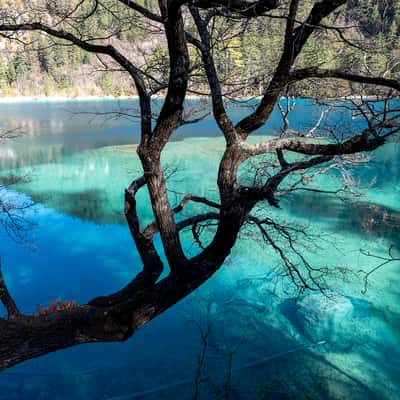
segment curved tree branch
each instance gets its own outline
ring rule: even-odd
[[[221,207],[218,203],[211,201],[204,197],[194,196],[188,193],[181,201],[178,206],[177,206],[172,210],[175,215],[181,212],[185,207],[189,201],[204,204],[210,207],[219,209]],[[155,221],[147,225],[147,226],[143,231],[143,236],[146,238],[151,239],[159,230],[157,223]],[[184,228],[186,226],[182,226],[182,222],[179,222],[177,226],[178,231]],[[191,219],[185,220],[187,221]]]
[[[147,93],[146,87],[144,81],[141,76],[141,71],[128,59],[114,47],[111,45],[102,45],[90,43],[68,32],[61,29],[55,29],[40,22],[32,22],[34,23],[10,24],[0,24],[0,32],[40,31],[54,37],[65,40],[77,46],[86,51],[91,53],[108,55],[110,57],[129,73],[135,84],[138,93],[142,116],[141,120],[142,136],[142,140],[149,138],[151,131],[151,108],[150,97]]]
[[[245,139],[249,134],[262,126],[267,121],[273,110],[276,102],[279,98],[282,92],[287,86],[289,82],[290,76],[289,72],[308,39],[324,18],[328,16],[334,11],[346,3],[347,0],[325,0],[315,3],[309,15],[303,24],[294,29],[294,20],[296,17],[298,2],[297,0],[292,0],[290,4],[290,12],[287,21],[284,48],[279,63],[260,103],[255,111],[241,120],[236,125],[237,132]]]
[[[20,313],[14,301],[9,292],[6,284],[4,280],[1,268],[1,259],[0,262],[0,301],[2,302],[6,309],[8,314],[8,319],[15,319],[19,317]]]
[[[279,7],[280,3],[279,0],[260,0],[256,1],[240,0],[192,0],[188,2],[189,4],[202,9],[207,9],[219,7],[223,7],[227,9],[232,12],[242,15],[248,18],[260,16],[269,11],[271,11]]]
[[[376,85],[386,87],[397,90],[400,95],[400,81],[397,80],[374,76],[361,75],[348,72],[338,69],[333,69],[331,70],[312,67],[302,69],[294,70],[290,73],[289,78],[289,83],[300,81],[305,79],[314,78],[335,78],[354,82],[359,83],[371,85]]]
[[[234,126],[231,120],[228,116],[224,105],[221,87],[211,50],[211,36],[208,30],[207,21],[202,18],[198,9],[194,7],[190,7],[190,11],[195,22],[201,40],[198,44],[195,40],[190,41],[197,46],[201,53],[204,67],[211,92],[214,117],[219,127],[223,133],[229,145],[235,143],[238,139]]]
[[[167,94],[153,132],[151,124],[150,97],[145,86],[142,72],[113,46],[96,44],[65,31],[40,23],[6,24],[0,25],[0,32],[39,31],[68,42],[90,52],[109,56],[130,74],[136,85],[140,98],[142,126],[142,136],[138,151],[145,174],[132,183],[125,193],[125,214],[130,231],[143,262],[143,269],[126,287],[114,294],[94,299],[87,304],[66,310],[55,310],[45,315],[20,315],[8,292],[0,275],[0,299],[7,308],[10,319],[0,319],[0,369],[7,368],[22,361],[81,343],[125,340],[144,324],[157,316],[193,291],[213,275],[223,264],[236,242],[241,228],[249,221],[260,225],[265,238],[287,263],[289,272],[305,286],[307,285],[296,265],[287,259],[281,248],[274,245],[273,239],[264,228],[263,221],[254,219],[250,214],[259,200],[267,198],[271,205],[278,205],[274,195],[280,184],[291,173],[330,161],[333,156],[373,150],[384,144],[387,138],[400,130],[397,120],[386,120],[341,143],[317,143],[305,140],[281,138],[257,144],[245,143],[247,136],[267,121],[283,89],[294,79],[305,79],[305,70],[290,72],[307,39],[319,27],[322,20],[346,2],[345,0],[324,0],[315,2],[310,13],[303,23],[297,23],[298,0],[290,0],[282,57],[257,109],[232,128],[223,118],[226,114],[210,43],[210,31],[207,26],[208,20],[202,19],[198,10],[192,12],[200,37],[200,41],[185,31],[181,7],[185,1],[159,0],[160,16],[130,0],[119,1],[149,19],[164,25],[170,60],[170,67]],[[213,97],[214,115],[224,133],[239,136],[228,140],[219,168],[218,181],[220,204],[201,198],[188,195],[174,210],[169,203],[161,159],[161,153],[173,133],[182,123],[183,106],[188,87],[190,67],[187,42],[194,44],[202,53],[203,62]],[[261,187],[241,187],[236,178],[240,165],[251,156],[276,151],[281,170]],[[190,259],[185,256],[179,236],[180,230],[213,219],[218,221],[216,232],[211,242],[201,253]],[[192,7],[206,8],[223,7],[250,18],[277,6],[278,1],[262,0],[258,1],[236,0],[232,1],[200,1],[186,3]],[[144,186],[148,188],[156,221],[142,232],[136,208],[136,192]],[[197,201],[218,210],[190,217],[176,223],[173,217],[184,208],[188,201]],[[153,243],[153,237],[156,232],[160,234],[171,272],[166,278],[159,280],[163,265]],[[283,150],[314,157],[307,160],[289,163],[284,157]],[[297,255],[309,273],[311,268],[298,251]],[[394,82],[379,81],[379,85],[398,88]],[[322,75],[321,70],[313,69],[314,74]],[[335,78],[339,75],[338,71],[329,73]],[[199,235],[195,232],[195,240],[199,242]],[[353,75],[350,80],[360,79]]]
[[[135,2],[131,0],[118,0],[118,1],[141,14],[145,17],[153,21],[161,23],[164,21],[160,15],[154,13],[146,8]]]
[[[400,131],[400,122],[396,119],[390,119],[365,130],[361,133],[352,137],[344,142],[321,144],[290,138],[274,139],[255,144],[241,143],[237,146],[242,150],[242,159],[244,160],[250,157],[262,154],[269,153],[279,150],[285,150],[300,154],[312,156],[316,155],[335,156],[347,154],[352,154],[360,152],[367,152],[372,151],[383,145],[389,137],[394,135]],[[380,135],[376,134],[379,129],[390,129],[384,134]]]

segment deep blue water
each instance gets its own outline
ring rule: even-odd
[[[348,268],[352,273],[329,278],[334,296],[330,300],[316,294],[298,295],[282,276],[280,262],[275,253],[250,237],[241,239],[224,267],[198,291],[144,327],[125,343],[85,345],[51,354],[22,364],[0,375],[0,399],[192,399],[202,342],[199,328],[210,331],[200,390],[201,398],[264,399],[276,398],[367,399],[399,399],[400,359],[398,265],[393,264],[375,274],[365,295],[359,269],[373,266],[374,260],[362,258],[357,250],[364,248],[383,255],[390,244],[399,249],[400,203],[399,150],[397,144],[389,144],[377,152],[368,167],[355,169],[352,174],[365,190],[364,197],[345,203],[327,196],[297,195],[284,200],[276,218],[308,224],[319,237],[318,246],[306,252],[313,264]],[[35,312],[37,304],[48,305],[51,299],[75,299],[81,304],[98,295],[115,291],[129,281],[140,269],[140,261],[122,217],[122,191],[141,170],[133,145],[138,142],[138,124],[134,120],[93,114],[122,109],[134,112],[138,105],[134,100],[108,101],[1,104],[0,125],[4,128],[21,128],[25,136],[0,145],[1,176],[27,176],[29,180],[14,187],[12,195],[20,201],[29,197],[37,203],[26,215],[35,225],[26,235],[28,247],[15,242],[1,229],[0,234],[4,274],[17,303],[24,312]],[[165,152],[164,163],[179,170],[169,181],[172,201],[178,201],[181,194],[190,192],[216,199],[216,172],[224,144],[212,119],[179,128]],[[306,129],[317,121],[321,110],[309,100],[298,100],[291,122],[293,129]],[[329,116],[328,123],[344,136],[363,126],[353,119],[346,109]],[[276,110],[268,125],[259,130],[258,135],[273,135],[280,127],[280,114]],[[139,211],[144,221],[153,220],[145,194],[139,194]],[[233,119],[237,121],[247,110],[234,104],[230,110]],[[320,183],[332,188],[337,184],[337,175],[322,177]],[[196,251],[188,236],[183,236],[187,253]],[[187,108],[199,105],[193,100]]]

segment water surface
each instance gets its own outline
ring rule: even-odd
[[[377,151],[368,168],[356,168],[352,174],[365,190],[363,196],[346,203],[330,196],[301,193],[282,200],[281,209],[272,213],[279,220],[306,225],[317,238],[305,253],[313,265],[335,267],[339,272],[328,279],[333,294],[328,299],[316,293],[299,294],[282,275],[281,261],[273,251],[250,235],[243,235],[224,266],[209,282],[182,302],[145,326],[125,343],[85,345],[61,351],[22,364],[0,375],[0,399],[192,399],[202,346],[201,331],[209,331],[206,355],[200,387],[201,398],[263,399],[300,398],[343,399],[397,399],[400,388],[400,345],[399,265],[389,265],[372,276],[366,294],[361,269],[367,270],[376,264],[376,260],[360,256],[359,249],[364,248],[378,255],[384,255],[390,245],[400,251],[399,147],[390,143]],[[25,136],[2,145],[0,156],[1,176],[27,176],[27,180],[13,187],[16,196],[31,198],[37,203],[28,216],[37,226],[29,233],[30,247],[22,247],[1,231],[1,251],[5,276],[18,304],[24,312],[35,312],[37,304],[48,305],[51,299],[75,299],[80,303],[122,287],[140,270],[140,261],[122,216],[122,191],[141,170],[135,151],[138,140],[138,124],[130,119],[99,115],[120,109],[138,111],[134,100],[109,101],[5,104],[0,112],[1,125],[6,128],[23,127]],[[163,156],[164,164],[177,170],[168,181],[171,200],[176,203],[186,192],[217,199],[216,174],[224,143],[211,118],[198,124],[184,126],[175,133]],[[318,118],[320,109],[307,100],[298,100],[292,124],[296,128],[309,128]],[[362,126],[356,120],[349,129],[350,114],[339,111],[330,117],[344,133]],[[260,140],[276,133],[281,123],[276,111],[270,123],[259,131],[253,140]],[[145,224],[153,220],[146,193],[140,193],[138,200],[139,212]],[[317,178],[325,188],[335,188],[339,183],[334,174]],[[190,255],[197,251],[186,232],[183,236],[185,251]],[[246,111],[237,105],[230,110],[235,121]]]

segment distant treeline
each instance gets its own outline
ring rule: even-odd
[[[0,95],[5,96],[43,96],[60,95],[64,96],[109,95],[118,96],[135,94],[134,86],[127,75],[120,71],[109,72],[99,58],[80,49],[54,40],[48,36],[31,33],[23,36],[21,40],[0,39]],[[313,37],[297,65],[302,66],[317,65],[326,68],[339,68],[364,73],[371,71],[396,77],[400,75],[400,66],[396,62],[400,57],[400,0],[350,0],[344,16],[332,21],[333,25],[342,26],[359,25],[359,29],[355,28],[345,30],[343,34],[346,40],[356,43],[356,46],[346,46],[335,30],[329,30]],[[284,20],[260,18],[251,21],[243,30],[236,26],[237,33],[215,45],[224,47],[223,55],[217,60],[217,67],[226,91],[231,88],[232,98],[236,95],[258,95],[279,57]],[[140,60],[153,65],[151,72],[161,80],[165,78],[168,68],[165,45],[161,34],[156,34],[146,27],[146,22],[143,18],[140,23],[128,23],[124,15],[117,22],[115,14],[101,10],[92,16],[90,24],[81,28],[91,37],[105,37],[113,30],[111,41],[133,60]],[[0,0],[0,11],[11,7],[28,8],[32,2],[28,0],[10,1]],[[313,96],[313,85],[304,81],[296,90],[304,96]],[[203,79],[194,78],[191,87],[194,91],[205,91],[206,87]],[[334,95],[333,91],[346,91],[346,84],[341,82],[333,88],[325,88],[323,95]],[[240,82],[248,82],[245,90],[235,91]],[[373,43],[374,52],[365,52],[357,46],[368,48]],[[146,6],[155,9],[154,0],[146,0]],[[303,0],[304,5],[311,7],[313,0]],[[48,2],[61,8],[63,2]],[[120,13],[128,12],[122,6]],[[146,58],[142,55],[147,52]]]

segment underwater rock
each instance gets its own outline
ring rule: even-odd
[[[296,299],[288,299],[281,304],[281,311],[286,317],[292,323],[299,333],[312,342],[326,341],[326,348],[332,351],[347,351],[354,345],[360,341],[360,336],[359,334],[363,324],[367,323],[365,319],[371,317],[371,309],[370,305],[367,301],[360,299],[354,299],[336,294],[329,294],[315,293]]]
[[[213,315],[217,314],[218,310],[218,306],[216,302],[212,302],[210,306],[210,315]]]

